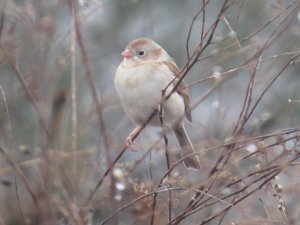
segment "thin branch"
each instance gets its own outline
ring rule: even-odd
[[[72,143],[71,142],[72,150],[76,151],[77,146],[77,138],[78,140],[77,133],[77,87],[76,60],[76,39],[75,26],[76,28],[75,20],[72,20],[72,25],[73,29],[71,29],[71,33],[70,38],[71,39],[70,44],[71,64],[71,96],[72,120],[72,133],[71,137]],[[75,7],[72,7],[72,18],[75,18]],[[76,168],[76,157],[74,157],[74,168]]]
[[[78,18],[76,5],[76,1],[74,0],[69,0],[69,6],[71,10],[72,14],[73,22],[75,27],[75,31],[77,42],[79,46],[79,50],[81,58],[85,72],[85,76],[89,86],[89,88],[91,92],[93,100],[95,104],[98,117],[98,119],[100,130],[99,132],[102,139],[104,143],[105,153],[106,159],[108,164],[111,165],[111,160],[109,152],[109,148],[108,137],[105,124],[103,117],[102,110],[102,108],[98,99],[97,92],[94,84],[94,80],[91,71],[87,51],[84,44],[83,39],[80,28],[80,24]],[[111,189],[112,195],[114,194],[115,190],[115,180],[112,174],[111,177]]]
[[[249,120],[250,117],[253,113],[259,103],[263,97],[269,89],[273,84],[280,76],[291,63],[294,60],[299,56],[300,56],[300,53],[297,54],[289,60],[279,72],[271,81],[266,87],[261,94],[257,100],[254,104],[252,108],[245,119],[246,121]]]
[[[20,176],[26,188],[26,189],[30,195],[32,199],[37,211],[39,216],[42,218],[43,218],[42,215],[43,215],[42,210],[39,203],[38,199],[34,192],[30,186],[28,181],[25,175],[19,167],[18,164],[13,161],[8,155],[4,149],[0,146],[0,152],[11,166]],[[44,222],[46,222],[45,220]],[[47,222],[46,224],[48,224]]]
[[[31,102],[34,107],[38,117],[40,123],[47,137],[48,141],[50,141],[50,145],[53,141],[51,133],[43,118],[42,113],[39,107],[37,102],[34,97],[30,91],[27,87],[22,77],[17,65],[15,61],[13,63],[11,59],[8,60],[10,66],[20,83],[28,98]],[[5,53],[6,55],[10,55],[7,49],[2,45],[0,45],[2,49]]]

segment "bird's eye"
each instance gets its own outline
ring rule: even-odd
[[[145,51],[143,50],[139,50],[138,53],[139,56],[144,56],[145,55]]]

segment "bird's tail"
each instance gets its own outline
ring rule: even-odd
[[[174,132],[180,146],[182,153],[183,157],[185,158],[184,161],[184,165],[188,168],[196,169],[200,169],[200,163],[198,159],[196,154],[192,155],[189,154],[195,153],[194,147],[193,146],[187,134],[183,125],[184,124],[177,124],[173,129]],[[187,155],[191,155],[189,156],[187,158]]]

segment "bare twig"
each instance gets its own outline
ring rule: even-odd
[[[72,122],[72,141],[71,145],[73,150],[75,151],[77,147],[77,90],[76,65],[76,39],[75,26],[76,28],[75,20],[73,19],[72,22],[72,26],[74,29],[71,30],[71,34],[70,38],[71,38],[70,44],[71,62],[71,100],[72,116],[71,118]],[[74,169],[76,169],[77,165],[77,158],[75,155],[74,160]],[[72,7],[72,18],[74,18],[75,18],[75,7]]]
[[[0,147],[0,152],[11,166],[20,176],[26,188],[26,189],[30,195],[32,199],[38,213],[41,219],[42,217],[43,219],[42,214],[43,216],[42,210],[41,208],[37,197],[29,184],[28,180],[25,175],[19,167],[18,164],[13,161],[2,147]],[[44,222],[46,222],[45,220]]]

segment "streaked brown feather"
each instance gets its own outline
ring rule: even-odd
[[[184,81],[183,79],[179,84],[178,89],[176,92],[183,97],[185,106],[185,114],[187,119],[191,122],[192,122],[192,118],[190,106],[190,100],[188,90]],[[177,66],[174,60],[170,57],[171,60],[169,61],[164,61],[164,62],[177,78],[181,70],[177,67]]]

